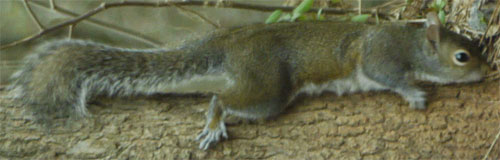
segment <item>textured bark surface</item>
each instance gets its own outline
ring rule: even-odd
[[[429,106],[427,110],[417,111],[409,109],[405,101],[395,94],[388,92],[374,92],[345,95],[340,97],[328,93],[321,96],[301,98],[296,104],[277,117],[266,121],[248,122],[232,117],[227,121],[230,138],[207,151],[199,150],[195,137],[202,129],[205,123],[204,114],[208,106],[209,96],[186,96],[158,95],[151,97],[140,97],[124,99],[102,99],[88,107],[94,116],[89,119],[68,127],[57,127],[49,134],[32,123],[15,100],[0,99],[0,159],[177,159],[244,159],[248,158],[271,159],[376,159],[384,158],[395,159],[478,159],[483,157],[500,129],[500,108],[499,81],[463,85],[439,86],[424,86],[428,94]],[[492,159],[500,159],[500,144],[497,143],[488,157]],[[7,91],[1,91],[0,96],[5,96]]]

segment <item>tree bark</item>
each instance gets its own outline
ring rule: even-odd
[[[33,123],[16,100],[0,99],[0,159],[162,159],[333,159],[481,159],[486,153],[500,129],[500,110],[499,81],[472,84],[441,86],[427,85],[423,87],[428,93],[428,108],[424,110],[411,110],[402,98],[391,92],[375,92],[351,94],[342,96],[327,93],[320,96],[299,98],[296,103],[276,118],[255,122],[248,122],[230,116],[227,125],[230,138],[219,143],[214,147],[206,151],[198,149],[198,142],[194,140],[205,124],[204,113],[208,107],[209,96],[189,95],[180,96],[170,95],[157,95],[150,97],[139,97],[120,99],[103,98],[88,107],[94,116],[86,120],[73,121],[74,125],[59,127],[50,130],[42,129]],[[500,159],[500,145],[498,141],[489,155],[489,159]],[[5,96],[8,92],[0,91],[0,96]]]

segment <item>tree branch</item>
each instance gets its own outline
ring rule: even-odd
[[[23,3],[30,16],[35,23],[39,29],[39,30],[43,30],[44,28],[41,24],[39,20],[35,15],[32,10],[29,4],[28,5],[28,0],[23,0]]]
[[[139,41],[154,47],[158,47],[161,46],[162,42],[136,31],[122,27],[117,25],[106,23],[106,22],[95,19],[89,17],[89,18],[85,19],[85,21],[103,28],[107,30],[121,34]],[[59,13],[62,14],[73,17],[76,17],[80,15],[78,14],[70,11],[63,8],[57,7],[56,4],[54,10]],[[51,10],[48,5],[44,4],[43,2],[37,1],[32,1],[29,3],[36,7],[40,7],[42,8]],[[23,40],[18,40],[21,41],[26,39],[21,39]],[[2,49],[1,46],[0,49]],[[13,44],[16,45],[18,44]]]
[[[193,10],[182,7],[177,5],[172,5],[175,7],[181,10],[182,11],[184,11],[194,15],[198,17],[203,21],[207,23],[212,25],[212,26],[216,28],[220,28],[220,26],[216,23],[212,21],[204,16]]]
[[[152,2],[130,1],[113,2],[109,3],[104,2],[99,6],[94,9],[72,19],[63,22],[49,28],[43,30],[36,34],[31,35],[20,40],[9,43],[10,44],[0,45],[0,49],[3,49],[17,45],[21,43],[27,42],[40,37],[45,34],[70,25],[75,24],[107,9],[113,8],[130,6],[147,7],[166,7],[175,5],[180,6],[204,6],[224,8],[246,9],[266,12],[270,12],[279,9],[286,12],[290,12],[293,11],[294,7],[282,6],[268,6],[262,5],[248,4],[236,2],[225,2],[221,5],[215,1],[189,0],[187,1],[170,1]],[[354,12],[358,12],[358,9],[348,9],[324,8],[321,13],[330,14],[342,14]],[[317,8],[313,8],[308,11],[311,12],[316,12],[320,10]],[[371,13],[371,10],[362,10],[361,13]],[[379,13],[379,16],[386,17],[386,14]]]

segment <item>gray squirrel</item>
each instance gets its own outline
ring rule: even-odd
[[[489,69],[485,61],[481,59],[479,48],[470,40],[442,27],[435,13],[428,13],[425,27],[388,24],[380,25],[368,25],[356,23],[328,22],[308,22],[261,24],[219,30],[204,38],[186,43],[176,49],[154,49],[146,50],[117,48],[89,41],[75,40],[62,40],[49,42],[41,46],[32,54],[25,58],[25,66],[12,76],[13,82],[9,88],[14,96],[20,99],[37,120],[42,123],[56,117],[87,117],[90,113],[86,110],[87,102],[98,96],[122,97],[142,94],[146,95],[162,92],[196,92],[201,90],[215,93],[211,99],[205,128],[196,139],[201,140],[199,147],[205,149],[222,139],[228,137],[223,119],[228,114],[251,119],[259,119],[276,115],[283,111],[299,93],[320,93],[324,91],[330,91],[340,94],[360,91],[381,90],[389,90],[399,94],[415,109],[425,109],[426,105],[425,93],[415,85],[415,81],[428,81],[442,84],[480,81]]]

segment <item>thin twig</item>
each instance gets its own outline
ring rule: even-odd
[[[28,0],[23,0],[23,3],[30,16],[35,23],[39,29],[40,30],[44,30],[44,28],[41,24],[39,20],[35,15],[32,10],[29,4],[28,5]]]
[[[69,39],[73,38],[72,37],[73,29],[75,25],[76,24],[71,24],[73,25],[69,25],[68,38]]]
[[[500,7],[500,1],[498,1],[496,5],[495,9],[492,15],[493,15],[490,19],[488,25],[487,29],[486,29],[485,33],[481,38],[479,44],[481,44],[485,38],[488,33],[489,30],[492,25],[493,21],[498,18],[499,11]]]
[[[54,0],[49,0],[50,5],[50,9],[53,10],[55,10],[56,6]]]
[[[500,129],[496,136],[494,140],[490,146],[487,152],[483,158],[483,160],[487,160],[490,153],[493,149],[493,148],[498,140],[500,136]]]
[[[397,0],[391,0],[393,1],[389,1],[384,3],[383,4],[372,7],[369,8],[372,9],[378,9],[383,8],[387,6],[392,5],[394,3],[398,2],[402,3],[405,1]]]
[[[475,30],[465,26],[464,27],[460,27],[467,32],[472,33],[478,35],[484,36],[485,33],[484,32]]]
[[[107,23],[103,21],[98,20],[91,18],[86,18],[85,21],[103,28],[104,29],[121,34],[139,41],[154,47],[158,47],[162,45],[162,42],[155,39],[147,36],[139,32],[129,29],[120,26]],[[62,14],[73,17],[76,17],[80,15],[78,14],[70,11],[63,8],[58,8],[56,5],[55,11]],[[49,9],[48,6],[38,1],[32,1],[31,3],[35,6],[40,7],[45,9]]]
[[[362,5],[362,4],[361,0],[358,0],[358,14],[361,15]]]
[[[43,30],[36,34],[31,35],[20,40],[15,41],[5,45],[0,45],[0,49],[11,47],[40,37],[45,34],[56,30],[69,25],[75,24],[107,9],[113,8],[130,6],[147,7],[165,7],[174,5],[183,6],[208,6],[213,7],[217,5],[217,2],[213,1],[191,0],[193,1],[182,1],[152,2],[130,1],[114,2],[108,3],[104,2],[98,7],[72,19],[62,22],[56,25],[49,28]],[[229,8],[244,9],[268,12],[274,11],[279,9],[286,12],[290,12],[293,11],[294,7],[280,6],[269,6],[252,4],[248,4],[236,2],[228,2],[227,4],[217,7],[225,8]],[[350,13],[358,11],[357,9],[346,9],[328,8],[324,8],[322,12],[326,14],[341,14]],[[311,12],[316,12],[320,9],[316,8],[313,8],[308,11]],[[371,10],[361,10],[361,13],[371,13]],[[386,14],[379,13],[379,16],[383,17],[387,17]]]
[[[203,21],[209,24],[210,24],[216,28],[220,28],[220,25],[217,24],[204,16],[193,10],[186,8],[176,5],[172,5],[177,8],[178,8],[183,11],[187,12],[194,15],[198,17]]]
[[[426,19],[409,19],[405,20],[398,20],[394,22],[405,23],[425,23],[426,21]]]

